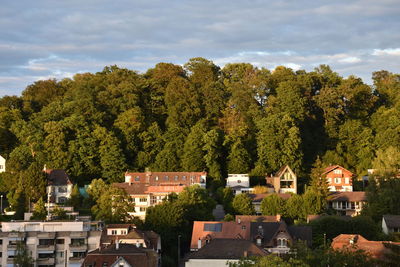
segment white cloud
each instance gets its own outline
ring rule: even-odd
[[[372,55],[377,56],[389,55],[394,56],[400,56],[400,48],[390,48],[386,49],[374,49]]]

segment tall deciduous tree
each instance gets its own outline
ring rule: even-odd
[[[243,193],[241,194],[235,195],[235,196],[232,202],[232,207],[235,213],[235,214],[246,215],[253,215],[255,212],[254,207],[252,203],[252,201],[248,194]]]

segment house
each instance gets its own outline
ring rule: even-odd
[[[0,173],[5,172],[6,170],[6,162],[5,158],[0,155]]]
[[[69,178],[65,170],[59,169],[47,169],[45,165],[43,170],[46,174],[47,178],[47,193],[49,197],[49,203],[53,206],[62,204],[63,206],[71,196],[72,191],[73,187],[73,184]]]
[[[100,248],[88,253],[83,262],[81,266],[86,267],[134,267],[138,266],[143,267],[157,267],[161,265],[158,259],[158,254],[154,251],[138,247],[132,244],[123,244],[117,243],[104,248]]]
[[[362,236],[357,234],[341,234],[333,239],[331,246],[333,249],[340,250],[349,250],[353,251],[362,250],[372,257],[378,259],[382,260],[386,260],[386,255],[391,254],[392,250],[386,245],[388,244],[400,247],[400,242],[376,241],[370,241],[366,239]]]
[[[360,214],[363,207],[367,201],[366,193],[361,191],[359,192],[334,192],[328,196],[328,204],[329,208],[336,210],[339,214],[343,215],[352,216],[356,216]]]
[[[352,182],[352,178],[354,174],[348,170],[338,165],[334,165],[326,168],[324,172],[322,173],[322,177],[326,179],[328,184],[329,191],[336,192],[352,192],[353,190]]]
[[[106,247],[115,243],[132,244],[138,247],[154,250],[154,251],[159,253],[161,250],[161,239],[159,235],[153,231],[145,231],[137,229],[134,224],[109,224],[104,228],[102,233],[100,242],[102,247]]]
[[[248,174],[228,174],[228,178],[226,180],[226,187],[230,187],[233,191],[234,195],[242,193],[250,193],[254,191],[254,189],[250,187],[250,179]]]
[[[205,266],[222,267],[226,267],[228,262],[237,262],[244,257],[265,256],[269,254],[261,248],[256,245],[252,242],[248,240],[240,239],[215,239],[208,243],[198,250],[194,252],[189,253],[185,258],[185,267],[200,267]]]
[[[191,243],[190,247],[191,251],[198,251],[207,244],[216,239],[238,239],[250,241],[267,252],[280,254],[289,252],[290,248],[290,245],[295,243],[300,239],[310,246],[312,241],[312,236],[311,227],[307,226],[288,226],[284,221],[274,222],[253,222],[248,221],[222,222],[200,221],[194,221]]]
[[[291,169],[288,165],[284,165],[274,176],[268,176],[266,177],[266,181],[268,186],[273,188],[276,193],[292,193],[297,194],[297,177],[296,175]]]
[[[400,215],[383,215],[382,222],[382,231],[386,234],[395,233],[399,233],[400,231]]]
[[[169,194],[174,193],[178,194],[182,192],[184,188],[193,185],[198,185],[203,188],[205,188],[207,173],[203,172],[150,172],[149,171],[142,173],[125,173],[125,182],[121,183],[114,183],[113,186],[124,190],[129,195],[130,195],[135,204],[134,211],[130,215],[145,219],[147,208],[162,202]]]
[[[272,194],[270,193],[265,193],[261,194],[249,194],[250,199],[251,198],[255,211],[257,215],[261,215],[261,203],[263,199]],[[291,194],[287,193],[278,193],[277,195],[283,199],[287,200],[288,199],[291,197]],[[274,194],[276,193],[271,193]]]
[[[1,266],[12,266],[16,251],[16,246],[18,242],[23,242],[26,246],[30,254],[37,264],[37,266],[72,266],[81,266],[83,260],[88,252],[99,248],[100,244],[100,240],[103,224],[102,222],[84,221],[16,221],[12,222],[2,222],[0,236],[0,262]]]

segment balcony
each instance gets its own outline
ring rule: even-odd
[[[7,264],[14,264],[14,258],[12,257],[8,257],[7,260]]]
[[[70,236],[71,240],[73,238],[86,238],[88,234],[88,232],[84,231],[86,232],[72,232],[71,231]]]
[[[86,251],[87,249],[87,244],[81,244],[77,243],[79,244],[70,244],[69,247],[71,251],[82,251],[82,250]]]
[[[56,233],[54,232],[39,232],[37,235],[38,238],[41,239],[55,239],[55,237]]]
[[[55,263],[55,259],[50,257],[46,257],[48,258],[37,258],[37,260],[36,260],[38,265],[54,265]]]
[[[70,257],[69,259],[69,263],[71,264],[78,263],[82,263],[85,257]]]
[[[51,244],[46,244],[48,245],[38,245],[37,248],[38,251],[44,251],[42,250],[49,251],[53,251],[55,250],[55,246]]]

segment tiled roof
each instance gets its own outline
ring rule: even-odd
[[[69,178],[64,169],[47,169],[43,171],[47,174],[48,184],[49,185],[59,186],[62,185],[67,185],[72,184],[72,183]]]
[[[162,183],[174,183],[179,184],[190,185],[193,183],[200,183],[201,176],[208,174],[205,172],[127,172],[124,176],[131,176],[131,183],[146,183],[150,185],[159,185]]]
[[[262,249],[256,246],[255,244],[248,240],[238,239],[214,239],[197,251],[189,254],[186,258],[187,260],[190,259],[239,259],[246,256],[264,256],[269,254]]]
[[[188,186],[184,185],[160,185],[158,186],[149,186],[146,191],[146,193],[172,193],[170,192],[181,193],[184,189],[186,187]]]
[[[363,191],[356,191],[354,192],[335,192],[329,195],[328,200],[329,201],[331,202],[336,201],[340,201],[359,202],[366,202],[367,200],[366,193]]]
[[[127,244],[119,244],[119,248],[117,249],[115,244],[101,249],[97,249],[91,252],[89,252],[81,266],[86,266],[90,264],[94,267],[102,267],[104,263],[107,263],[107,266],[110,266],[114,263],[121,257],[132,266],[150,267],[157,266],[157,260],[158,256],[155,252],[141,248],[136,247],[135,245]]]
[[[260,202],[266,197],[272,194],[276,194],[274,193],[265,193],[261,194],[249,194],[249,196],[252,200],[254,202]],[[291,197],[291,194],[287,193],[278,193],[277,195],[283,199],[287,200],[288,199]]]
[[[400,215],[383,215],[383,219],[385,220],[387,227],[392,228],[400,228]]]
[[[198,249],[198,240],[200,239],[202,243],[202,247],[206,242],[206,238],[215,239],[222,239],[220,238],[229,239],[244,239],[249,240],[250,236],[250,222],[239,223],[235,222],[227,222],[205,221],[195,221],[193,225],[193,229],[190,249]],[[210,231],[213,227],[216,231]]]
[[[327,167],[326,167],[323,173],[321,174],[323,175],[328,173],[338,168],[342,169],[343,170],[347,171],[352,174],[353,173],[343,167],[339,165],[332,165]]]
[[[384,241],[370,241],[366,239],[361,235],[347,234],[341,234],[333,239],[331,246],[334,249],[345,249],[362,250],[370,255],[375,258],[384,259],[386,254],[390,253],[392,251],[383,244],[388,243]],[[400,242],[390,242],[391,244],[400,246]]]

